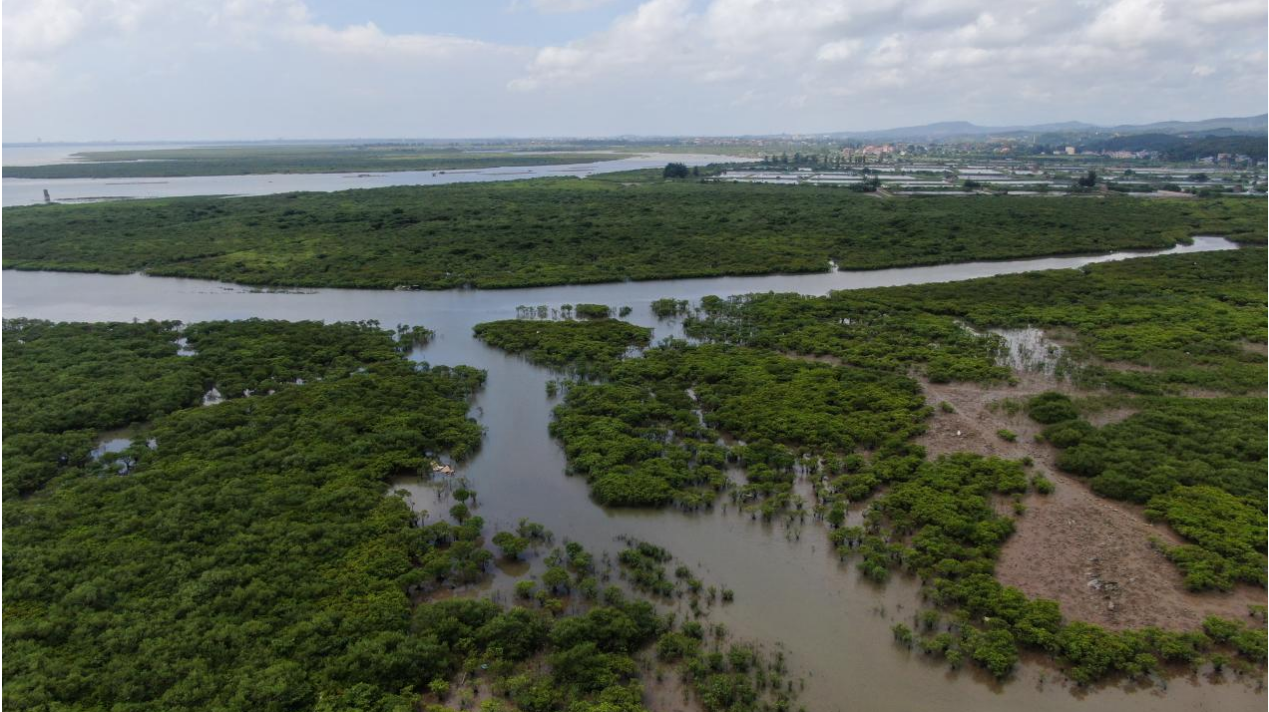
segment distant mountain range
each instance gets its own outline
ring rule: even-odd
[[[982,126],[962,121],[941,122],[923,125],[870,131],[846,131],[829,133],[829,137],[843,139],[876,140],[950,141],[959,139],[1012,138],[1069,135],[1097,135],[1108,136],[1134,134],[1263,134],[1269,131],[1269,113],[1256,116],[1244,117],[1216,118],[1198,121],[1168,121],[1136,125],[1101,126],[1077,121],[1019,126]]]

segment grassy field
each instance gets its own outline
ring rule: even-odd
[[[80,162],[32,166],[5,166],[2,171],[5,178],[59,179],[64,178],[139,178],[292,173],[366,172],[468,169],[514,166],[549,165],[598,162],[623,157],[609,153],[581,152],[530,153],[510,151],[466,151],[454,148],[399,145],[326,145],[292,146],[229,146],[102,151],[79,153]]]
[[[6,241],[3,267],[196,277],[260,285],[438,289],[465,286],[495,288],[744,274],[822,272],[833,259],[844,269],[865,269],[1171,246],[1196,234],[1216,234],[1252,244],[1266,241],[1265,202],[1249,200],[1141,201],[1128,198],[934,198],[919,200],[885,200],[831,188],[651,181],[558,179],[279,195],[238,199],[194,198],[10,208],[2,213]]]

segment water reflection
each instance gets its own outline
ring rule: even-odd
[[[132,440],[127,437],[115,437],[110,435],[106,435],[100,440],[98,444],[91,452],[91,457],[95,460],[99,460],[108,454],[114,454],[121,453],[132,444]]]
[[[135,425],[129,427],[101,432],[98,436],[98,443],[90,452],[91,458],[95,461],[104,461],[112,465],[120,474],[127,474],[136,463],[135,458],[124,454],[135,442],[143,437],[146,429],[146,425]],[[157,448],[157,441],[151,437],[144,440],[146,447],[153,450]]]

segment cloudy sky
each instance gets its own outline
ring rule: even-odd
[[[3,137],[5,141],[379,137],[581,136],[810,132],[881,128],[953,119],[998,125],[1078,120],[1107,124],[1264,113],[1266,104],[1266,0],[472,0],[6,0],[3,4]]]

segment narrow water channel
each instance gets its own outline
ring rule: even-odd
[[[793,291],[816,295],[835,289],[935,282],[1062,267],[1133,256],[1121,253],[863,272],[645,282],[496,291],[414,292],[319,290],[303,293],[270,293],[199,280],[41,272],[3,272],[3,315],[68,320],[174,319],[184,321],[249,318],[344,320],[376,319],[385,326],[424,324],[438,336],[415,357],[436,364],[466,364],[487,370],[488,384],[473,404],[473,413],[488,430],[481,452],[459,469],[479,493],[479,510],[490,531],[513,527],[522,516],[545,524],[557,537],[579,540],[595,551],[618,548],[617,536],[630,535],[669,548],[681,561],[699,569],[705,581],[735,590],[735,603],[714,608],[713,620],[724,623],[738,639],[783,643],[793,669],[808,682],[801,701],[811,711],[1028,710],[1261,710],[1267,696],[1240,681],[1215,682],[1199,677],[1170,680],[1166,691],[1154,686],[1131,690],[1120,685],[1081,694],[1062,684],[1059,672],[1040,664],[1024,664],[1004,686],[992,685],[969,667],[955,673],[894,645],[889,627],[897,620],[908,620],[920,604],[916,583],[897,577],[882,588],[864,581],[852,564],[840,565],[820,527],[809,522],[802,528],[757,522],[722,503],[708,513],[606,509],[590,501],[584,481],[566,476],[563,452],[546,434],[552,405],[544,386],[555,374],[481,344],[470,335],[475,323],[516,317],[516,306],[588,302],[633,308],[628,320],[656,328],[657,339],[678,332],[678,324],[654,320],[648,304],[659,297],[695,299],[763,291]],[[441,511],[449,506],[421,484],[402,482],[417,507]],[[1168,252],[1232,249],[1236,246],[1220,238],[1201,238]]]

